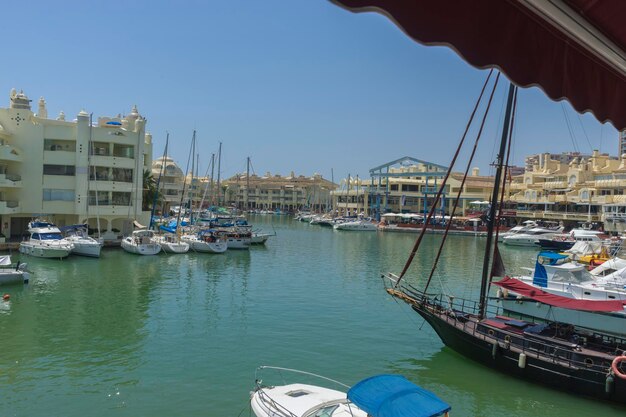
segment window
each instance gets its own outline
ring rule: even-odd
[[[107,191],[90,191],[89,194],[89,205],[110,205],[110,193]],[[97,202],[96,199],[96,194],[97,196]]]
[[[393,191],[398,191],[398,184],[394,184],[390,185],[390,190]]]
[[[117,157],[121,157],[134,159],[134,146],[130,145],[126,145],[116,144],[114,146],[113,152],[113,156]]]
[[[110,148],[109,143],[99,142],[93,142],[91,145],[91,150],[90,154],[92,155],[101,156],[110,156]]]
[[[76,152],[76,142],[74,141],[63,140],[53,139],[44,139],[44,151],[59,151]]]
[[[402,185],[402,190],[405,191],[410,191],[415,192],[419,191],[419,187],[418,185],[410,184],[406,184]]]
[[[129,192],[113,192],[112,195],[112,201],[113,205],[128,206],[132,205],[131,204],[131,193]]]
[[[53,165],[45,164],[43,167],[43,175],[54,175],[75,176],[75,166],[67,165]]]
[[[133,182],[133,171],[132,169],[120,168],[113,168],[113,181],[126,182]]]
[[[43,201],[74,201],[75,197],[74,190],[50,189],[43,189]]]

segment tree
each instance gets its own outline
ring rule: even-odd
[[[157,186],[156,181],[152,174],[150,170],[143,170],[143,183],[142,206],[142,210],[147,211],[151,210],[155,197],[157,194]]]

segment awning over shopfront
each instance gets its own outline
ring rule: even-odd
[[[626,0],[480,0],[465,1],[451,0],[331,0],[352,11],[377,11],[389,17],[413,39],[427,45],[446,45],[453,49],[470,64],[479,68],[498,68],[513,82],[521,87],[538,86],[553,100],[567,99],[578,112],[591,111],[599,121],[610,121],[620,130],[626,128],[626,58]]]

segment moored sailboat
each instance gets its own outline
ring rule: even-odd
[[[504,267],[499,256],[496,235],[493,247],[495,225],[498,221],[496,208],[502,199],[499,193],[505,163],[504,158],[510,148],[516,88],[512,84],[509,90],[493,192],[488,217],[488,232],[481,279],[480,296],[478,300],[463,300],[447,294],[430,294],[427,289],[441,251],[441,246],[425,288],[421,290],[401,281],[419,246],[419,237],[401,275],[387,274],[388,293],[408,303],[412,309],[425,319],[446,345],[465,356],[507,374],[582,395],[619,402],[626,403],[626,368],[621,367],[626,360],[625,353],[626,340],[621,338],[588,330],[581,330],[572,325],[552,321],[539,324],[504,315],[500,306],[492,306],[488,304],[489,285],[493,276],[502,276]],[[622,301],[595,301],[592,307],[587,302],[587,308],[596,311],[618,311],[623,309]],[[462,145],[463,139],[450,166],[452,167]],[[437,202],[447,179],[443,180]]]

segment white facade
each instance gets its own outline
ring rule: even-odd
[[[172,158],[166,157],[160,157],[152,162],[152,175],[159,183],[159,193],[160,199],[163,203],[162,210],[166,213],[174,206],[180,205],[183,191],[183,183],[185,179],[185,175]],[[161,212],[161,207],[158,207],[157,212]]]
[[[143,171],[151,168],[152,150],[151,135],[145,132],[146,120],[137,113],[136,106],[127,117],[101,117],[90,126],[90,115],[83,110],[71,121],[66,120],[63,112],[55,119],[48,119],[45,100],[39,99],[37,115],[31,111],[29,97],[11,90],[9,108],[0,108],[0,230],[6,236],[20,236],[24,234],[29,220],[36,217],[44,218],[60,226],[79,223],[88,223],[91,228],[96,228],[99,221],[101,232],[110,235],[130,232],[133,220],[148,224],[150,212],[142,212]]]

